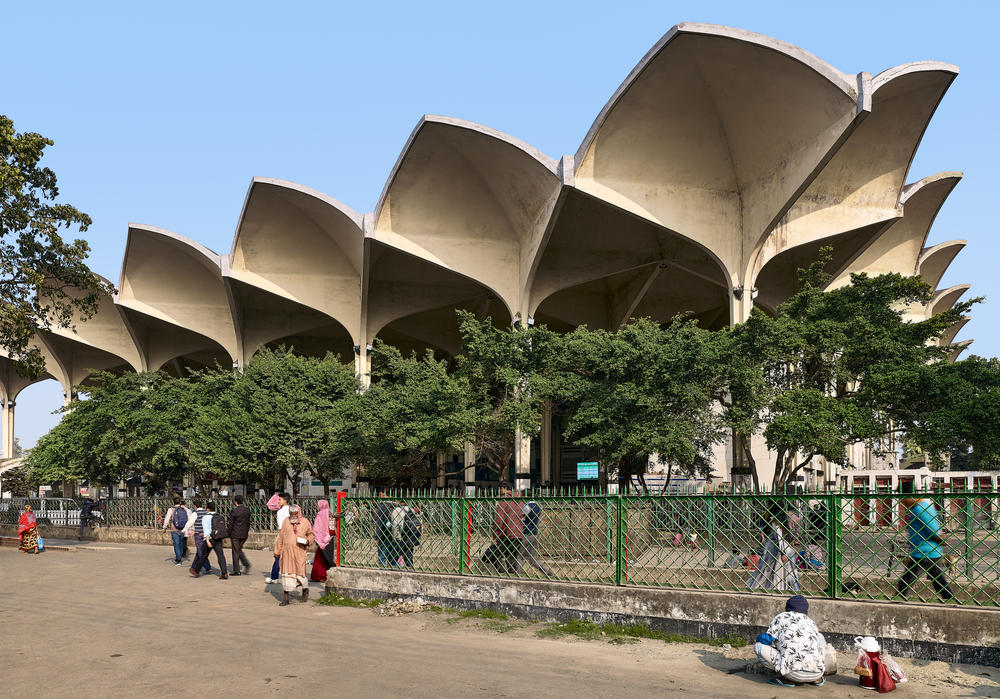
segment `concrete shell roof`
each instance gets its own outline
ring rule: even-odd
[[[926,247],[930,227],[961,173],[946,172],[905,185],[922,133],[959,70],[950,64],[928,61],[904,64],[876,74],[847,74],[801,49],[776,39],[729,27],[686,23],[675,26],[642,58],[601,110],[574,155],[556,159],[511,136],[465,120],[426,114],[418,121],[385,183],[374,212],[362,215],[326,194],[282,179],[252,179],[229,254],[223,257],[184,237],[150,226],[130,225],[118,297],[103,305],[92,326],[58,334],[60,343],[75,342],[120,358],[123,365],[151,369],[192,352],[243,363],[263,344],[301,335],[361,350],[379,334],[453,352],[456,338],[444,326],[457,306],[504,323],[538,314],[561,328],[585,321],[612,328],[639,314],[662,318],[686,309],[707,323],[741,322],[757,302],[770,309],[794,288],[794,266],[830,242],[836,249],[835,285],[848,282],[851,271],[917,273],[936,286],[962,242]],[[927,309],[942,309],[959,298],[953,286]],[[70,368],[60,380],[73,381],[79,371]]]

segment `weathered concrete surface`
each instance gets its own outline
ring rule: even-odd
[[[158,545],[170,547],[172,543],[169,532],[156,529],[148,529],[117,527],[102,527],[98,529],[87,528],[82,538],[77,537],[77,527],[52,526],[41,524],[39,530],[42,537],[55,539],[93,541],[113,543],[129,543]],[[253,550],[272,549],[277,532],[252,532],[243,548]],[[0,536],[17,536],[17,525],[0,525]]]
[[[515,580],[348,568],[331,569],[326,587],[354,598],[414,597],[457,608],[493,608],[512,615],[554,620],[585,618],[598,622],[646,623],[655,628],[707,638],[737,635],[752,638],[765,629],[772,617],[783,608],[784,596],[629,587],[575,583]],[[1000,610],[957,608],[933,605],[840,601],[811,598],[810,613],[829,641],[842,650],[851,646],[856,635],[875,635],[890,653],[905,657],[1000,666]]]
[[[69,545],[62,543],[50,543],[46,540],[44,545],[46,550],[59,551],[75,551],[75,546]],[[20,545],[20,539],[15,536],[0,536],[0,546],[18,548]]]

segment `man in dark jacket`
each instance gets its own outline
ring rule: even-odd
[[[231,512],[229,518],[230,543],[232,551],[232,575],[237,576],[242,575],[240,566],[241,562],[249,573],[251,565],[242,549],[244,544],[248,537],[250,528],[250,511],[244,504],[244,496],[237,494],[234,498],[236,506]]]

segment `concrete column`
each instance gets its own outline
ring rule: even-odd
[[[550,403],[546,403],[543,409],[540,440],[541,458],[541,484],[544,486],[552,486],[552,441],[551,437],[552,429],[552,407]]]
[[[4,400],[0,400],[0,433],[0,457],[1,459],[12,458],[12,453],[8,451],[7,442],[8,422],[7,418],[8,408],[8,401]]]
[[[446,456],[445,452],[437,452],[437,487],[440,489],[444,489],[446,485],[446,462],[445,464]]]
[[[464,467],[466,494],[474,497],[476,489],[475,463],[476,459],[475,449],[472,443],[465,443],[464,448]]]
[[[515,472],[514,487],[518,490],[525,490],[531,488],[530,469],[530,450],[531,442],[530,437],[525,436],[520,430],[516,430],[514,438]]]
[[[370,385],[370,379],[371,361],[369,349],[370,346],[366,344],[356,346],[355,354],[355,371],[360,383],[362,392],[366,390]]]
[[[6,407],[6,413],[4,423],[4,432],[3,436],[5,451],[9,458],[13,458],[14,454],[14,432],[15,416],[14,412],[15,406],[15,401],[9,400]]]

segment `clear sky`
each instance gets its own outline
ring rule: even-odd
[[[964,237],[970,243],[951,266],[942,284],[972,283],[972,293],[988,297],[957,339],[975,338],[975,354],[1000,355],[1000,274],[995,214],[1000,86],[999,4],[991,2],[668,2],[507,1],[502,3],[441,2],[100,2],[91,2],[4,3],[2,15],[0,112],[12,118],[17,129],[41,132],[55,141],[45,160],[58,174],[62,199],[89,213],[95,222],[86,235],[92,246],[91,268],[117,282],[129,222],[152,224],[184,235],[226,253],[252,176],[284,178],[321,190],[362,212],[371,210],[409,133],[424,112],[477,121],[521,138],[551,156],[574,153],[599,110],[645,52],[677,22],[688,21],[723,24],[759,32],[800,46],[846,72],[878,72],[904,62],[934,58],[962,68],[926,133],[907,181],[949,169],[966,173],[936,221],[929,243]],[[61,404],[61,388],[51,380],[27,389],[18,397],[16,436],[28,447],[58,419],[49,413]]]

